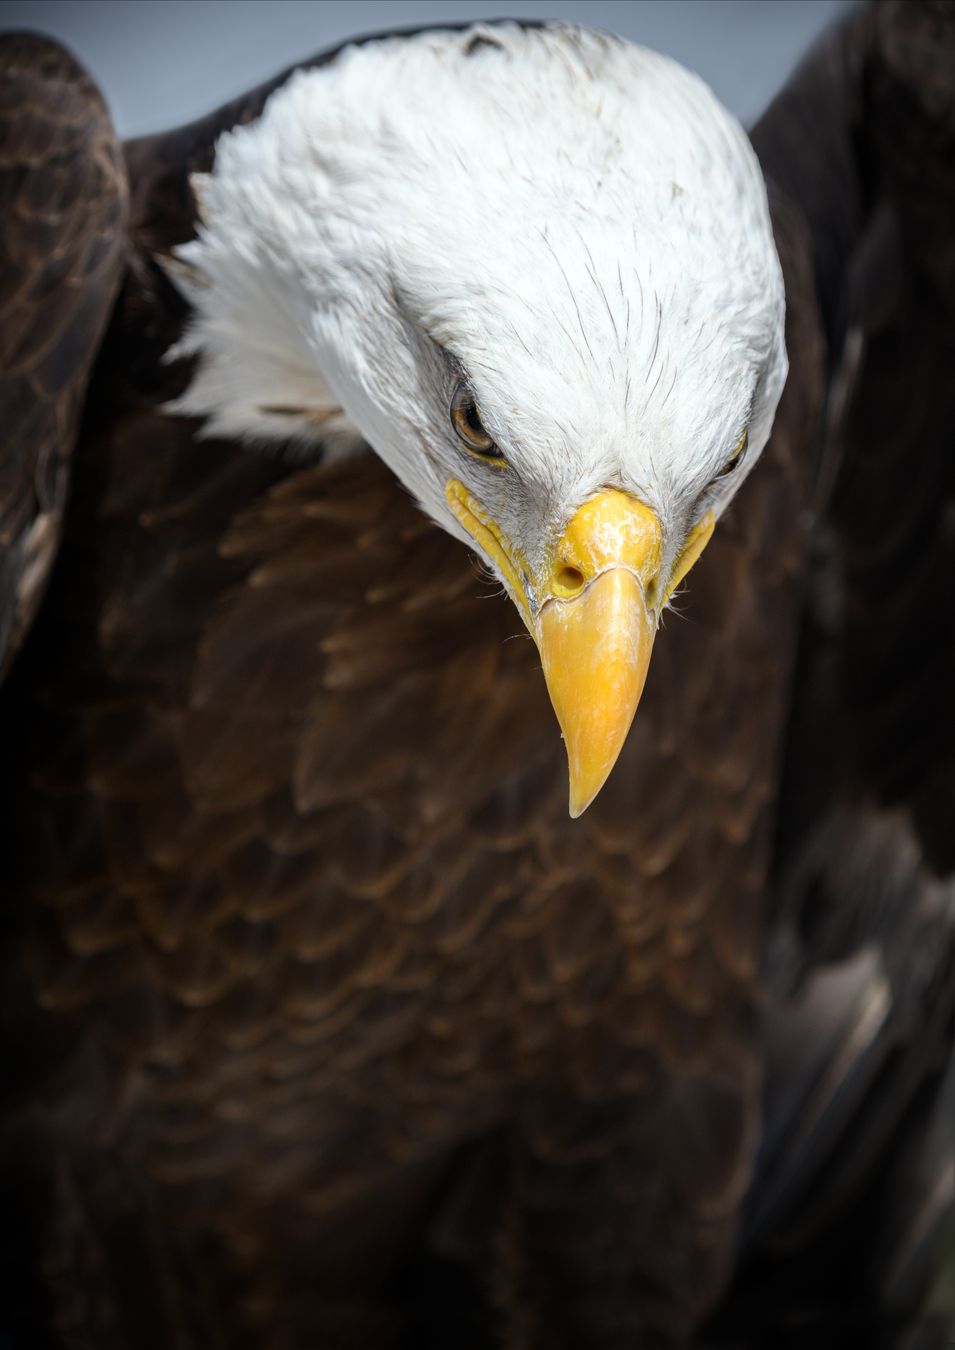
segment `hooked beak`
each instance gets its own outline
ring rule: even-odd
[[[660,574],[664,540],[657,514],[632,495],[612,488],[580,506],[539,573],[533,577],[520,554],[462,484],[453,480],[447,484],[447,499],[458,520],[497,564],[540,651],[547,687],[565,739],[570,779],[570,815],[577,818],[597,796],[617,760],[645,685],[660,609],[699,556],[712,534],[714,519],[711,511],[692,529],[665,585]]]

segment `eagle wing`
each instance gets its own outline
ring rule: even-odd
[[[912,1308],[927,1290],[953,1209],[952,1016],[955,1005],[955,599],[955,232],[955,11],[936,0],[891,0],[856,14],[809,57],[753,133],[777,212],[803,235],[827,348],[829,395],[817,462],[806,604],[781,791],[776,862],[779,914],[769,974],[772,1008],[766,1130],[748,1231],[764,1299],[773,1297],[769,1268],[785,1265],[787,1297],[822,1308],[835,1269],[844,1291],[863,1280],[883,1310]]]
[[[120,282],[124,259],[127,190],[121,154],[105,105],[93,83],[68,53],[50,40],[28,33],[0,36],[0,395],[3,447],[0,456],[0,673],[8,667],[35,617],[57,550],[69,484],[70,466],[90,373]]]

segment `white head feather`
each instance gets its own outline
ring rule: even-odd
[[[444,499],[447,479],[461,478],[534,564],[580,504],[604,485],[623,486],[656,510],[664,526],[666,563],[679,551],[687,528],[708,506],[720,513],[765,445],[786,374],[783,288],[760,170],[745,133],[700,80],[663,56],[595,31],[560,25],[530,29],[506,24],[390,38],[347,48],[327,66],[297,73],[271,97],[259,121],[220,138],[212,173],[198,182],[202,221],[198,239],[179,250],[196,316],[175,353],[200,355],[198,374],[173,411],[207,417],[206,432],[256,439],[315,438],[317,419],[330,418],[333,432],[356,427],[436,521],[471,545]],[[510,464],[508,472],[481,463],[461,450],[447,410],[456,375],[463,370],[472,384],[484,423]],[[711,487],[747,427],[749,446],[739,471]],[[310,419],[268,410],[290,406],[316,410]]]

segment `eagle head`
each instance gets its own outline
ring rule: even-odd
[[[536,644],[569,755],[571,815],[579,815],[595,797],[616,760],[638,705],[662,613],[766,444],[786,373],[783,287],[761,173],[747,137],[701,81],[669,59],[613,37],[576,27],[503,24],[382,39],[346,48],[325,67],[297,72],[271,97],[258,121],[221,137],[212,172],[196,181],[202,219],[197,239],[180,249],[178,278],[194,305],[194,319],[176,351],[199,355],[198,374],[172,411],[205,417],[207,431],[258,440],[334,441],[353,429],[379,454],[437,523],[476,551],[508,591]]]

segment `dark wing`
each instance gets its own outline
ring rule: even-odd
[[[70,463],[89,376],[117,290],[123,265],[127,193],[122,160],[107,111],[96,88],[70,55],[48,39],[27,33],[0,36],[0,429],[0,673],[8,667],[36,613],[57,549],[68,488]]]
[[[753,135],[778,210],[801,224],[828,347],[829,403],[820,445],[807,610],[796,677],[780,814],[777,866],[781,910],[770,974],[773,992],[766,1133],[748,1237],[765,1298],[774,1302],[772,1271],[785,1268],[787,1293],[824,1328],[827,1299],[855,1294],[872,1319],[866,1343],[882,1345],[887,1311],[905,1321],[927,1293],[953,1211],[952,1022],[955,987],[955,248],[955,7],[930,0],[892,0],[857,14],[814,53],[766,114]],[[944,1316],[919,1328],[929,1339],[951,1325]]]

